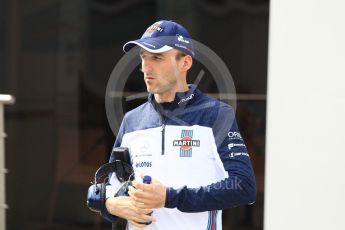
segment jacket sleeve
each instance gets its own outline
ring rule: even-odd
[[[248,204],[254,203],[256,199],[256,187],[255,178],[249,155],[241,135],[238,128],[232,108],[227,105],[220,107],[215,123],[212,126],[218,153],[225,169],[228,173],[228,177],[216,183],[201,187],[195,188],[190,188],[186,186],[176,189],[171,187],[167,188],[165,208],[176,208],[183,212],[198,212],[214,210],[220,210]]]
[[[121,186],[121,184],[114,173],[113,173],[108,177],[110,178],[108,184],[106,188],[105,200],[110,197],[114,197],[116,193]],[[122,122],[117,136],[114,144],[113,148],[119,147],[121,146],[122,138],[124,133],[125,127],[125,117]],[[103,218],[111,222],[115,222],[120,218],[109,213],[104,204],[103,208],[100,213]],[[115,161],[116,159],[116,155],[112,153],[110,157],[109,162]]]

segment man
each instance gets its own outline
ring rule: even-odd
[[[186,79],[188,70],[192,67],[194,53],[191,37],[186,29],[175,22],[162,20],[149,27],[140,39],[126,43],[123,48],[125,52],[136,46],[140,46],[141,67],[149,96],[147,102],[126,114],[122,122],[114,147],[124,146],[129,148],[132,163],[137,179],[129,189],[129,196],[114,196],[119,187],[119,183],[114,175],[110,178],[110,184],[107,188],[105,208],[101,213],[105,218],[112,221],[119,217],[128,220],[128,229],[140,228],[169,230],[170,229],[221,229],[221,210],[234,207],[253,203],[256,198],[256,190],[255,179],[248,153],[237,126],[234,112],[230,106],[211,97],[205,95],[193,85],[188,85]],[[140,183],[141,175],[150,175],[153,179],[151,184]],[[117,156],[112,156],[110,161],[114,160]]]

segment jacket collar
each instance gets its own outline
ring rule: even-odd
[[[177,92],[173,101],[171,102],[157,103],[154,98],[154,96],[151,92],[148,97],[148,102],[156,106],[155,104],[157,104],[163,107],[165,111],[166,110],[173,110],[179,107],[181,107],[180,108],[185,106],[188,104],[192,104],[196,97],[197,98],[201,93],[201,91],[197,89],[196,85],[190,84],[189,86],[188,84],[189,90],[185,92]]]

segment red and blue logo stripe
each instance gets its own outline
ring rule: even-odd
[[[192,147],[188,146],[181,146],[180,149],[180,157],[192,157]],[[181,135],[181,140],[192,140],[193,136],[193,130],[182,130]]]
[[[213,211],[208,211],[208,221],[207,230],[216,230],[217,228],[217,218],[218,210],[211,210]]]

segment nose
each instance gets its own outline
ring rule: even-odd
[[[141,71],[144,73],[148,73],[152,71],[152,67],[151,62],[150,64],[148,60],[144,60],[144,58],[141,63]]]

